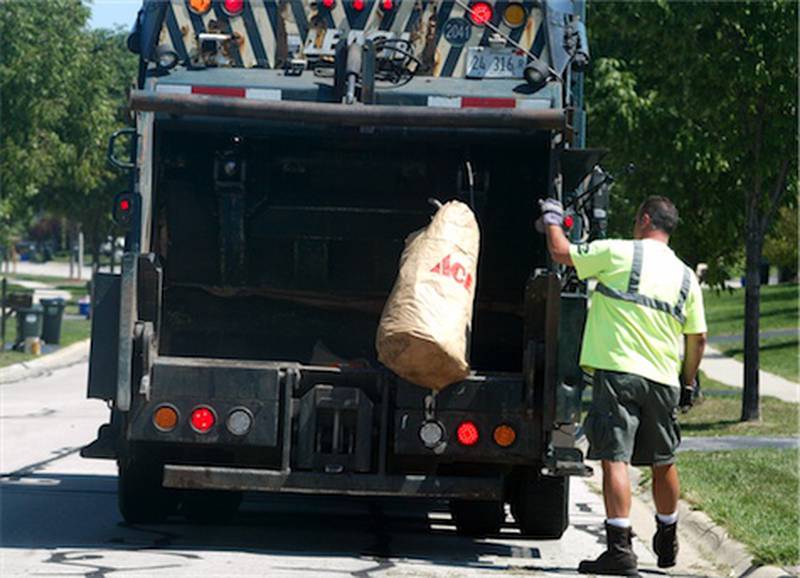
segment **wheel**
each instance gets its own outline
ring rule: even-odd
[[[458,533],[465,536],[480,537],[498,533],[505,519],[504,503],[495,501],[483,501],[451,500],[449,504],[451,515]]]
[[[130,524],[157,523],[163,522],[169,515],[175,512],[177,504],[177,497],[174,491],[163,488],[162,483],[162,465],[151,460],[126,457],[121,457],[118,463],[118,504],[119,510],[125,521]]]
[[[242,493],[233,491],[196,491],[192,490],[182,494],[180,511],[191,522],[199,524],[223,524],[230,521],[236,514],[242,499]]]
[[[569,525],[569,477],[553,477],[541,475],[527,477],[521,481],[511,503],[511,512],[520,529],[523,536],[532,538],[547,539],[559,539]]]

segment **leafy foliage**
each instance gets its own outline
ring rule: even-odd
[[[619,233],[627,233],[633,212],[642,198],[655,193],[673,198],[681,211],[682,224],[675,239],[676,250],[690,263],[708,262],[711,282],[726,278],[726,270],[742,259],[746,225],[746,199],[753,196],[766,226],[773,212],[769,197],[782,174],[797,175],[797,3],[774,1],[740,2],[660,2],[590,2],[588,15],[593,53],[602,56],[595,60],[587,84],[590,144],[611,147],[610,163],[612,170],[634,161],[638,171],[617,185],[612,226]],[[789,180],[790,195],[797,196],[797,181]]]
[[[4,3],[0,15],[0,37],[4,38],[0,56],[0,104],[2,108],[2,130],[0,134],[0,222],[4,231],[10,231],[10,224],[23,222],[43,208],[89,227],[100,225],[101,217],[108,213],[110,195],[117,187],[125,185],[120,174],[110,171],[105,162],[105,142],[111,131],[125,122],[123,111],[125,91],[134,75],[137,60],[125,49],[125,36],[121,31],[88,30],[89,8],[79,0],[51,0],[40,2],[22,0]],[[108,225],[107,216],[102,224]]]

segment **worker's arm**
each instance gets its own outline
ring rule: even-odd
[[[696,378],[699,366],[704,353],[707,340],[707,333],[698,333],[694,334],[688,334],[684,335],[685,343],[685,349],[681,379],[683,385],[689,385],[694,383]]]
[[[563,228],[559,225],[546,225],[546,233],[548,249],[553,260],[560,264],[573,267],[573,261],[570,255],[570,243],[565,234]]]

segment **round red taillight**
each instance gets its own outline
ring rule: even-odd
[[[224,0],[223,4],[225,12],[231,15],[236,15],[240,14],[243,10],[244,6],[244,0]]]
[[[352,0],[352,5],[355,10],[359,12],[363,11],[365,7],[365,1],[363,0]]]
[[[130,210],[131,202],[127,199],[122,199],[121,201],[120,199],[119,207],[121,211],[126,211]]]
[[[214,426],[216,419],[212,410],[207,407],[198,407],[191,413],[191,424],[194,430],[200,433],[206,433]]]
[[[394,6],[394,0],[382,0],[381,5],[382,10],[386,12],[393,10]]]
[[[473,24],[479,26],[485,25],[486,23],[491,21],[493,16],[493,10],[491,5],[487,2],[475,2],[469,6],[469,17]]]
[[[457,427],[457,438],[460,444],[467,446],[473,446],[479,441],[479,432],[475,423],[471,421],[464,421]]]
[[[572,228],[574,225],[574,218],[570,215],[568,215],[564,217],[563,223],[566,228]]]
[[[322,6],[327,9],[329,9],[329,10],[333,8],[335,4],[335,0],[322,0]]]

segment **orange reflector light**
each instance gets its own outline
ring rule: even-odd
[[[501,447],[508,447],[512,445],[516,438],[516,432],[511,426],[504,424],[495,427],[493,434],[493,438],[496,444]]]
[[[194,12],[200,14],[204,14],[208,12],[211,6],[211,0],[190,0],[190,9]]]
[[[176,426],[178,421],[178,415],[176,410],[170,406],[161,406],[156,409],[153,415],[153,422],[156,428],[164,432],[172,431]]]
[[[199,433],[207,433],[213,426],[215,422],[215,416],[211,409],[204,407],[199,407],[192,412],[191,419],[191,426]]]
[[[484,25],[492,19],[493,15],[493,10],[491,5],[487,2],[475,2],[469,6],[469,17],[473,24],[479,26]]]
[[[511,28],[516,28],[525,23],[526,15],[526,10],[520,3],[510,3],[503,12],[503,21]]]
[[[477,427],[474,422],[466,421],[460,424],[457,429],[457,438],[460,443],[465,446],[473,446],[479,441],[479,432]]]

